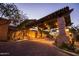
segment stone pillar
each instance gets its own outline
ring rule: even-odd
[[[65,21],[64,17],[60,17],[58,18],[57,19],[58,26],[59,32],[59,34],[56,41],[57,41],[57,44],[60,45],[64,43],[68,44],[69,40],[69,38],[66,34],[65,30],[66,26],[65,25]]]

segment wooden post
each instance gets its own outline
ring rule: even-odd
[[[37,38],[37,34],[38,34],[36,30],[35,32],[35,38]]]

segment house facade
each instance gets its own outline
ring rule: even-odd
[[[71,22],[70,14],[73,10],[74,9],[69,9],[69,7],[65,7],[59,10],[44,17],[37,20],[28,20],[27,22],[27,20],[21,23],[19,26],[21,26],[19,30],[14,33],[12,37],[13,37],[14,40],[14,37],[17,37],[16,41],[18,39],[25,39],[25,37],[32,38],[30,39],[35,38],[33,39],[37,38],[41,38],[48,37],[50,36],[49,32],[50,34],[51,29],[55,29],[56,33],[56,34],[54,34],[52,38],[53,38],[54,36],[57,41],[58,42],[60,43],[67,42],[70,40],[69,35],[69,29],[68,31],[69,25],[70,27],[72,23]],[[32,30],[29,29],[33,28],[31,29],[36,28],[38,29]],[[57,34],[58,34],[56,37],[55,36]]]
[[[10,40],[16,40],[14,41],[18,40],[22,40],[27,39],[25,40],[36,39],[40,39],[44,38],[44,39],[48,38],[55,39],[55,41],[59,43],[58,45],[64,43],[62,42],[68,43],[70,40],[69,36],[69,32],[68,27],[71,26],[72,23],[71,22],[70,14],[73,10],[74,9],[69,9],[69,7],[65,7],[59,10],[44,17],[37,20],[33,19],[29,20],[26,20],[21,23],[16,27],[9,26],[10,22],[9,20],[4,20],[6,19],[2,20],[1,18],[0,23],[0,40],[4,40],[4,41],[8,39],[8,36]],[[54,34],[52,31],[53,35],[49,32],[51,32],[51,29],[55,29],[55,34]],[[54,35],[58,34],[57,36]]]

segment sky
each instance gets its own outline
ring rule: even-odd
[[[67,6],[69,6],[70,9],[74,9],[72,13],[70,14],[72,23],[75,23],[72,25],[79,25],[79,4],[77,3],[16,3],[17,6],[19,10],[23,11],[23,13],[27,15],[29,19],[39,19],[45,16],[58,10]]]

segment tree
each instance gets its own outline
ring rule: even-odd
[[[14,25],[15,23],[15,26],[18,21],[19,23],[19,21],[24,19],[24,17],[27,17],[25,15],[20,12],[20,11],[14,3],[8,3],[10,4],[4,3],[0,3],[0,14],[2,18],[12,19]]]
[[[79,28],[76,26],[72,26],[70,30],[70,31],[73,35],[73,39],[76,39],[74,40],[79,41]]]
[[[0,13],[2,14],[1,17],[7,17],[9,19],[19,19],[20,18],[19,15],[19,11],[16,5],[12,3],[13,4],[8,4],[0,3]]]

